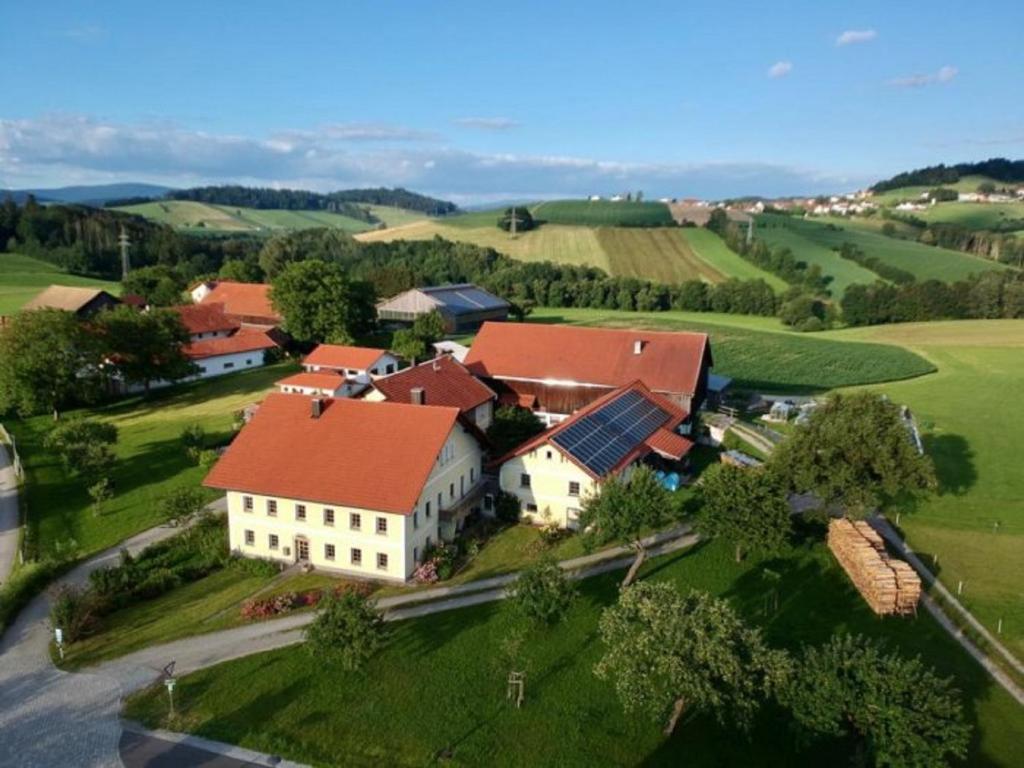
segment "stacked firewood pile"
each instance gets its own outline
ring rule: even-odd
[[[916,608],[921,592],[921,581],[910,565],[901,560],[891,558],[885,549],[881,536],[866,522],[835,519],[830,522],[828,536],[828,546],[868,604],[879,615],[916,613]]]

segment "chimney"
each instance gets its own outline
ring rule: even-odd
[[[311,417],[314,419],[318,419],[321,415],[323,411],[324,400],[319,397],[313,397],[311,400]]]
[[[634,341],[633,350],[635,355],[640,355],[642,351],[644,345],[643,341],[638,339]]]
[[[425,405],[425,390],[421,387],[414,387],[410,389],[410,400],[412,404],[421,405]]]

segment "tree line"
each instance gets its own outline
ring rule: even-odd
[[[212,185],[168,192],[165,198],[173,200],[186,200],[214,204],[265,209],[324,210],[343,214],[372,223],[378,220],[363,205],[379,205],[396,207],[436,216],[448,215],[459,211],[454,203],[419,194],[402,188],[373,188],[342,190],[326,193],[319,193],[307,190],[279,189],[233,185]]]
[[[1024,219],[1011,219],[1000,221],[994,230],[980,230],[949,222],[938,222],[930,223],[916,216],[905,214],[890,213],[887,217],[914,227],[917,231],[916,239],[920,243],[959,251],[1019,267],[1024,267],[1024,240],[1013,234],[1003,234],[1002,232],[1012,233],[1024,228]],[[883,233],[892,237],[898,237],[895,226],[886,223],[883,227]]]
[[[963,176],[978,175],[983,176],[999,181],[1011,183],[1024,181],[1024,160],[1013,161],[1003,158],[993,158],[988,160],[974,163],[962,163],[949,166],[941,164],[901,173],[872,185],[871,190],[877,193],[910,186],[939,186],[958,182]]]

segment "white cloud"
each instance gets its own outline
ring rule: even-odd
[[[96,24],[84,23],[71,26],[61,30],[58,34],[63,37],[80,42],[93,43],[104,39],[107,35],[106,29]]]
[[[473,117],[464,117],[455,119],[454,122],[460,126],[484,130],[499,131],[520,127],[521,123],[511,118],[500,116],[486,117],[477,116]]]
[[[918,74],[896,78],[889,81],[889,85],[897,87],[902,87],[917,88],[935,84],[946,84],[952,81],[958,74],[958,69],[953,66],[947,65],[942,67],[936,73]]]
[[[866,29],[864,30],[846,30],[839,35],[836,40],[836,46],[842,46],[864,43],[872,41],[877,37],[877,31],[873,29]]]
[[[182,186],[210,183],[232,183],[326,190],[366,186],[402,186],[460,201],[612,194],[623,189],[642,189],[650,196],[702,196],[714,198],[752,194],[802,194],[857,187],[869,181],[819,173],[782,165],[740,162],[708,164],[638,163],[563,155],[486,154],[434,144],[371,142],[361,132],[334,128],[283,131],[266,138],[192,130],[168,123],[124,124],[75,115],[52,115],[34,119],[0,119],[0,186],[18,188],[133,180]]]
[[[769,77],[775,79],[784,77],[790,74],[793,68],[792,62],[786,61],[778,61],[769,68],[767,73]]]

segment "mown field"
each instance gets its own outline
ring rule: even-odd
[[[526,671],[526,702],[517,710],[505,697],[508,664],[500,662],[502,644],[521,622],[505,604],[486,604],[394,624],[386,647],[363,671],[352,673],[329,667],[300,648],[288,648],[228,662],[181,678],[175,692],[178,716],[168,722],[166,693],[161,685],[128,699],[125,715],[153,727],[168,727],[318,765],[353,764],[428,765],[443,755],[445,765],[546,766],[644,765],[743,766],[838,765],[849,761],[850,743],[831,739],[809,747],[799,744],[786,712],[770,704],[761,711],[749,736],[719,725],[710,716],[688,715],[670,739],[661,737],[660,724],[642,715],[625,715],[611,685],[596,678],[592,671],[603,650],[596,631],[600,612],[617,598],[619,572],[583,581],[578,599],[563,624],[529,632],[518,668]],[[724,596],[776,646],[796,650],[804,643],[820,643],[836,632],[858,632],[884,639],[907,655],[919,655],[942,674],[953,676],[965,703],[965,716],[975,727],[968,765],[1014,766],[1024,711],[923,612],[918,618],[880,620],[871,613],[822,545],[797,542],[779,557],[734,563],[730,547],[715,542],[648,562],[641,578],[670,582],[683,591],[698,589]],[[781,575],[778,610],[767,609],[773,587],[762,575],[766,567]]]
[[[715,364],[713,372],[734,378],[738,387],[757,391],[791,393],[810,393],[859,384],[872,384],[918,376],[935,371],[934,365],[914,353],[891,345],[837,341],[806,334],[783,333],[757,329],[779,328],[778,321],[772,318],[751,319],[746,327],[725,324],[726,318],[705,318],[697,313],[642,313],[584,309],[557,309],[539,308],[530,315],[529,321],[543,322],[706,332],[710,335]]]
[[[67,476],[56,457],[44,448],[42,442],[53,421],[48,415],[22,420],[9,420],[6,425],[15,435],[26,467],[30,533],[43,557],[71,547],[83,556],[105,549],[138,532],[162,521],[158,503],[172,488],[197,485],[205,473],[186,456],[180,440],[181,431],[190,424],[200,423],[212,442],[229,437],[234,412],[262,398],[275,382],[293,369],[292,364],[284,363],[260,369],[211,379],[154,392],[148,399],[139,395],[105,406],[81,410],[80,414],[112,423],[120,430],[115,452],[118,459],[111,477],[116,493],[99,517],[94,514],[84,483],[79,478]]]
[[[92,287],[106,290],[115,295],[120,295],[120,283],[68,274],[55,265],[39,259],[15,253],[0,253],[0,316],[12,314],[18,310],[44,288],[52,284],[83,287]]]
[[[947,587],[954,590],[963,581],[962,601],[993,633],[1003,619],[1002,640],[1021,658],[1024,654],[1024,477],[1019,460],[1024,424],[1024,410],[1017,407],[1015,393],[1024,391],[1024,319],[910,324],[831,332],[831,339],[873,340],[917,350],[938,366],[938,374],[910,381],[886,384],[878,388],[913,409],[924,431],[926,449],[936,462],[942,491],[900,520],[910,542],[930,561],[933,555],[938,557],[936,569]]]
[[[727,249],[718,236],[706,230],[687,228],[596,227],[547,224],[513,237],[496,226],[493,212],[475,212],[454,217],[418,221],[396,228],[363,233],[356,236],[360,241],[427,240],[436,236],[492,248],[520,261],[544,261],[597,267],[615,276],[635,277],[669,283],[695,279],[716,283],[734,276],[743,279],[762,278],[778,290],[784,290],[785,283],[769,273],[759,269]]]
[[[898,203],[904,201],[919,201],[921,194],[931,191],[938,186],[955,190],[959,192],[976,192],[979,184],[986,182],[993,182],[998,188],[1004,184],[984,176],[965,176],[956,182],[939,185],[921,186],[909,186],[896,189],[877,194],[872,197],[873,201],[885,205]]]
[[[577,200],[546,201],[531,207],[531,211],[535,219],[550,223],[570,225],[612,227],[660,227],[673,225],[674,220],[667,205],[659,202],[624,202]]]
[[[156,222],[187,230],[218,232],[252,233],[325,227],[342,229],[351,232],[360,232],[372,229],[374,225],[350,217],[323,211],[274,210],[216,205],[190,201],[156,201],[120,207],[115,210],[142,216]]]

